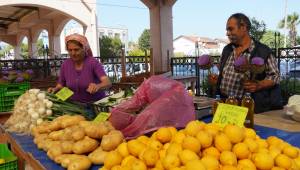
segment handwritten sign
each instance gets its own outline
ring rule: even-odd
[[[111,113],[105,112],[100,112],[97,116],[97,117],[92,121],[97,123],[105,121],[110,117]]]
[[[74,94],[73,91],[66,87],[64,87],[54,95],[58,96],[57,97],[63,101],[65,101],[66,100]]]
[[[217,123],[221,125],[223,127],[228,124],[233,124],[242,127],[244,126],[244,123],[247,115],[248,109],[248,108],[239,106],[221,103],[219,103],[215,114],[212,121],[213,123]]]

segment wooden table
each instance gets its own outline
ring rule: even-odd
[[[257,125],[259,125],[274,128],[286,131],[293,132],[300,132],[300,122],[295,121],[285,114],[286,112],[286,110],[284,109],[282,110],[275,110],[266,112],[259,114],[255,114],[254,117],[254,123]]]

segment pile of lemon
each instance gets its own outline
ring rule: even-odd
[[[300,149],[291,145],[276,137],[270,135],[266,140],[259,137],[254,130],[247,128],[242,128],[232,125],[228,125],[221,129],[217,124],[210,123],[208,124],[196,120],[188,123],[185,129],[178,130],[173,127],[164,127],[157,130],[151,137],[141,136],[136,139],[120,144],[117,149],[108,153],[104,162],[104,166],[99,170],[144,170],[148,169],[155,170],[218,170],[253,170],[257,169],[262,170],[300,170]]]

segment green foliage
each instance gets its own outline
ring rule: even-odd
[[[120,56],[121,56],[122,52],[122,43],[120,39],[118,38],[111,38],[107,36],[102,36],[104,37],[100,38],[100,56],[103,57]]]
[[[143,50],[139,49],[134,49],[128,52],[128,56],[144,56],[145,54],[145,52]]]
[[[150,50],[150,31],[149,29],[145,29],[139,38],[138,41],[139,48],[142,50]]]
[[[44,56],[44,52],[45,54],[44,50],[43,45],[44,47],[43,40],[42,39],[38,39],[37,44],[37,52],[38,56]]]
[[[297,32],[296,28],[300,23],[300,21],[299,14],[298,14],[296,12],[292,13],[293,14],[287,16],[287,27],[289,30],[290,46],[292,46],[292,47],[296,45],[297,39]],[[280,28],[284,28],[285,24],[285,18],[284,18],[279,22],[278,27]]]
[[[21,45],[21,55],[24,59],[28,59],[29,58],[28,49],[28,44],[26,43],[27,44],[23,43]]]
[[[281,88],[281,93],[284,100],[287,101],[290,96],[294,94],[300,94],[300,80],[292,78],[288,78],[281,80],[280,84]]]
[[[255,39],[259,41],[262,38],[266,31],[266,23],[265,25],[264,21],[260,21],[256,20],[254,17],[251,20],[251,27],[250,32],[249,30],[251,36]]]
[[[0,51],[0,57],[5,57],[6,54],[10,52],[11,48],[12,49],[14,48],[10,45],[5,45]]]
[[[271,48],[275,48],[275,31],[271,30],[268,30],[262,37],[260,41],[265,44]],[[276,37],[280,39],[278,40],[277,38],[277,47],[282,48],[283,48],[284,37],[281,33],[279,37]]]

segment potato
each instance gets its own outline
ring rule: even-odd
[[[47,154],[50,159],[55,160],[55,158],[63,154],[62,153],[61,147],[53,147],[49,149],[47,153]]]
[[[54,161],[59,164],[61,164],[63,160],[69,156],[71,154],[63,154],[61,155],[60,155],[54,158]]]
[[[102,123],[95,123],[91,122],[90,124],[85,126],[84,128],[85,132],[86,135],[92,138],[96,139],[100,139],[105,135],[109,133],[109,128]]]
[[[49,125],[50,123],[49,122],[45,122],[45,124],[43,121],[43,123],[38,126],[37,126],[35,131],[37,131],[34,133],[49,133],[52,131],[49,129]]]
[[[62,153],[65,153],[63,154],[67,153],[68,154],[73,152],[72,149],[74,142],[72,141],[61,141],[61,147]]]
[[[112,126],[111,122],[107,121],[104,121],[103,124],[108,127],[109,130],[112,131],[110,130],[114,130],[116,129]]]
[[[73,159],[68,166],[68,170],[84,170],[89,169],[92,163],[91,162],[88,158],[87,156],[83,155],[79,155],[79,157]]]
[[[82,154],[91,152],[95,150],[99,144],[99,142],[97,140],[90,138],[87,136],[85,136],[85,138],[81,140],[74,143],[72,149],[75,154]]]
[[[67,168],[72,161],[77,158],[77,159],[80,158],[80,155],[72,154],[68,154],[62,158],[61,161],[61,166],[65,168]]]
[[[88,157],[90,159],[93,164],[102,164],[104,163],[104,159],[106,155],[108,152],[104,151],[103,151],[101,147],[98,147],[98,148],[89,154]]]
[[[112,130],[108,135],[104,135],[101,142],[101,146],[104,151],[111,151],[117,148],[118,145],[122,143],[124,139],[123,135],[120,131],[114,130]]]
[[[64,130],[60,130],[58,131],[54,131],[50,133],[48,138],[52,139],[53,140],[60,140],[60,137],[61,139],[64,135]]]
[[[40,141],[44,141],[47,137],[48,139],[48,134],[44,133],[42,134],[37,134],[34,139],[35,140],[33,140],[35,144],[39,143]]]
[[[79,127],[73,131],[71,135],[73,140],[76,141],[83,139],[85,135],[85,132],[83,128]]]
[[[74,116],[66,117],[60,120],[61,127],[64,128],[69,127],[75,125],[76,125],[81,121],[85,120],[85,118],[83,116],[78,115]]]
[[[80,121],[79,124],[79,126],[84,128],[84,127],[88,126],[91,122],[89,121],[83,120],[85,121]]]
[[[51,131],[56,131],[62,129],[61,125],[59,121],[52,121],[51,123],[50,121],[49,128]]]

